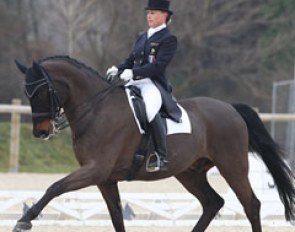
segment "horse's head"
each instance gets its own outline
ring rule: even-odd
[[[33,132],[35,137],[46,139],[57,132],[71,125],[71,129],[84,126],[77,122],[83,120],[91,120],[89,112],[93,112],[96,108],[95,106],[109,95],[118,85],[108,83],[104,78],[91,68],[76,60],[66,56],[55,56],[43,59],[37,63],[34,61],[32,67],[26,67],[15,60],[18,69],[25,75],[25,93],[29,100],[32,110]]]
[[[55,133],[55,122],[60,115],[61,106],[57,95],[50,77],[49,76],[44,68],[39,64],[34,61],[32,67],[28,68],[16,61],[16,64],[19,69],[25,76],[25,93],[30,103],[32,111],[33,131],[34,136],[43,139],[47,139]]]

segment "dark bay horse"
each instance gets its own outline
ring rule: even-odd
[[[130,169],[135,151],[141,137],[129,106],[128,101],[122,88],[112,85],[90,68],[72,58],[59,56],[47,58],[36,63],[32,67],[28,68],[16,62],[19,69],[26,75],[25,84],[25,89],[32,108],[33,134],[37,137],[45,139],[55,132],[55,126],[63,109],[71,129],[74,153],[81,167],[77,170],[50,186],[42,198],[21,217],[14,228],[13,232],[30,230],[32,226],[31,220],[35,219],[46,205],[54,198],[64,193],[94,185],[98,187],[108,207],[112,222],[116,232],[125,232],[117,181],[125,181]],[[167,139],[169,156],[171,160],[167,171],[147,173],[143,164],[135,180],[150,181],[174,176],[185,188],[199,200],[203,208],[203,213],[192,231],[197,232],[205,231],[211,221],[224,204],[223,198],[213,190],[207,180],[206,173],[211,167],[216,166],[236,195],[243,206],[245,213],[251,224],[253,232],[261,232],[260,211],[260,202],[255,195],[248,180],[248,151],[254,151],[261,157],[273,177],[282,202],[285,208],[285,215],[287,220],[295,220],[295,200],[294,177],[290,170],[283,160],[282,152],[279,147],[270,136],[256,112],[246,105],[239,104],[231,105],[224,102],[204,97],[200,97],[178,101],[187,111],[192,123],[192,134],[185,134],[169,135]]]

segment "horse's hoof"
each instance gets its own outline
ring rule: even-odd
[[[25,232],[31,230],[32,226],[32,223],[30,222],[17,222],[17,223],[14,228],[12,232]]]

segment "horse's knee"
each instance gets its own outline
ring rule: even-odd
[[[212,198],[207,202],[208,203],[203,205],[204,213],[214,214],[213,215],[215,216],[220,209],[224,206],[225,202],[223,198],[218,195],[216,195],[216,196],[213,201],[213,198]]]
[[[224,205],[225,203],[225,201],[222,197],[218,196],[218,198],[216,200],[215,205],[215,209],[217,213]]]
[[[218,209],[220,210],[224,205],[225,204],[225,200],[221,197],[219,197],[217,205],[218,205]]]
[[[57,181],[59,182],[56,182],[49,187],[46,191],[46,195],[50,197],[51,198],[53,198],[60,195],[61,194],[65,192],[65,187],[63,183],[60,182],[62,181]]]

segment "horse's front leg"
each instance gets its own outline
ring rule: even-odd
[[[106,203],[111,217],[112,222],[116,232],[125,232],[122,209],[121,201],[118,188],[117,182],[112,182],[110,183],[106,183],[102,185],[98,185],[98,189],[99,188]]]
[[[13,230],[13,232],[22,232],[28,230],[32,228],[31,220],[35,219],[47,204],[54,198],[64,193],[75,190],[83,188],[92,185],[94,180],[93,176],[95,172],[95,165],[87,165],[89,166],[84,166],[60,180],[51,185],[41,199],[28,210],[18,221],[16,225]],[[97,183],[97,178],[94,182]],[[96,169],[97,171],[97,166]]]

